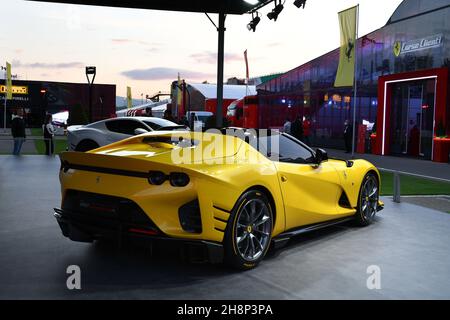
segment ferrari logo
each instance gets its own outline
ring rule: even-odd
[[[96,178],[96,183],[99,184],[101,180],[101,178],[102,177],[98,176]]]
[[[345,54],[349,62],[351,61],[352,57],[352,52],[354,48],[354,43],[352,39],[349,39],[348,42],[345,52]]]
[[[401,52],[401,43],[402,42],[398,41],[396,42],[395,43],[393,49],[394,54],[397,58],[400,54]]]

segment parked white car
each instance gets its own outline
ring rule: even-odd
[[[154,117],[123,117],[119,118],[114,118],[100,121],[86,125],[74,125],[68,127],[68,149],[72,151],[79,151],[84,152],[115,142],[122,140],[129,137],[151,131],[176,130],[186,129],[185,126],[179,125],[168,120]]]

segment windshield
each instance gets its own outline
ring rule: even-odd
[[[306,164],[313,163],[315,159],[313,150],[295,138],[287,134],[270,130],[266,132],[258,132],[258,134],[253,130],[237,130],[232,134],[244,140],[255,148],[263,155],[273,161]]]
[[[237,104],[233,102],[233,103],[228,106],[228,110],[232,110],[236,109],[237,105]]]
[[[178,126],[177,124],[171,121],[165,119],[159,118],[154,118],[156,119],[148,120],[144,120],[143,122],[147,125],[154,130],[157,130],[161,128],[168,127]]]
[[[209,115],[207,116],[196,116],[196,120],[204,122],[206,122],[209,117],[212,117]]]

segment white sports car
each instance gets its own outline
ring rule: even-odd
[[[119,118],[114,118],[100,121],[86,125],[76,125],[68,127],[68,150],[85,152],[115,142],[140,134],[153,131],[172,130],[176,130],[185,129],[185,126],[180,125],[165,119],[153,117],[123,117]]]

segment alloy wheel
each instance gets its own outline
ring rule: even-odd
[[[371,221],[374,217],[377,211],[377,207],[379,198],[379,193],[378,182],[374,176],[370,175],[365,181],[361,191],[361,213],[367,221]]]
[[[235,242],[240,255],[244,259],[248,261],[256,261],[265,251],[269,244],[272,225],[272,216],[270,210],[264,201],[257,199],[251,199],[243,205],[239,213],[235,231]]]

